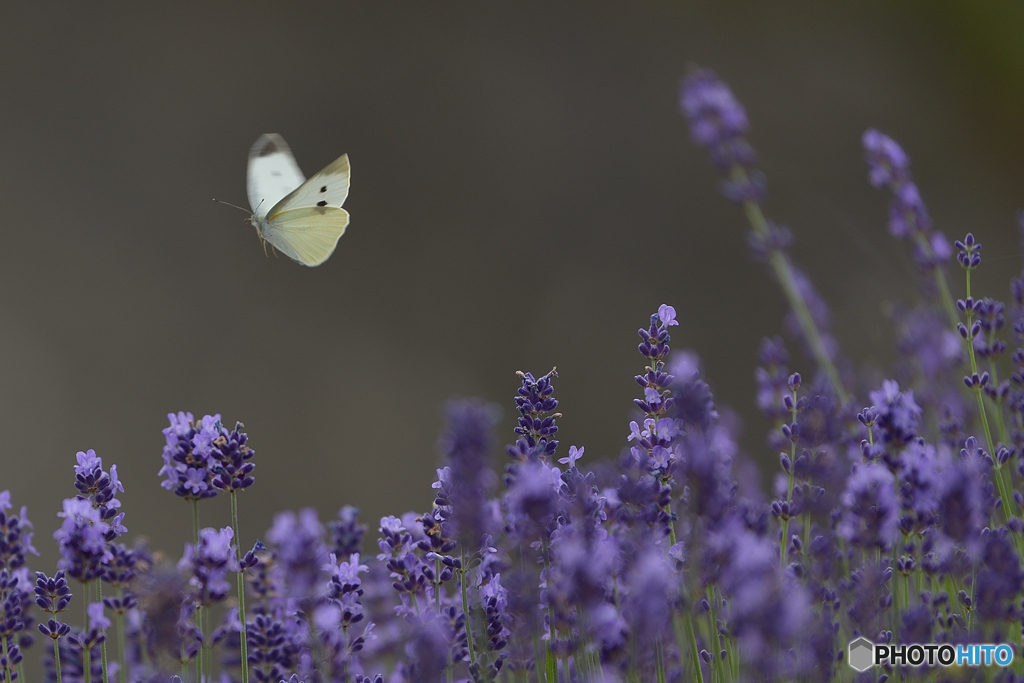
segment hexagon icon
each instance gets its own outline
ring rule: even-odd
[[[849,643],[848,650],[848,661],[851,667],[859,672],[863,672],[870,668],[873,664],[873,652],[874,646],[872,642],[863,637],[859,637]]]

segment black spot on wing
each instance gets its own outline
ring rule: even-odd
[[[327,190],[327,186],[322,186],[320,190],[321,193],[325,193]]]
[[[321,201],[317,203],[317,206],[322,207],[326,206],[327,204],[327,202],[325,201]]]
[[[266,138],[257,151],[257,156],[268,156],[281,150],[272,138]]]

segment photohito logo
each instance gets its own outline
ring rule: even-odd
[[[909,666],[916,667],[924,665],[933,666],[1009,666],[1015,657],[1011,646],[1004,644],[917,644],[905,645],[897,644],[877,645],[862,636],[849,643],[847,661],[852,668],[859,672],[863,672],[875,665],[888,663],[894,666]]]

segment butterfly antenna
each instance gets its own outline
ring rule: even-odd
[[[244,212],[251,215],[253,213],[248,210],[236,205],[220,200],[216,198],[213,198],[213,201],[219,203],[235,208]]]

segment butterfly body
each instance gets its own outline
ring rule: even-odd
[[[296,261],[307,266],[318,266],[329,258],[349,222],[349,214],[341,207],[348,194],[350,169],[347,155],[343,155],[308,179],[304,177],[285,141],[278,134],[263,134],[250,149],[247,178],[248,196],[252,213],[249,220],[262,240]]]

